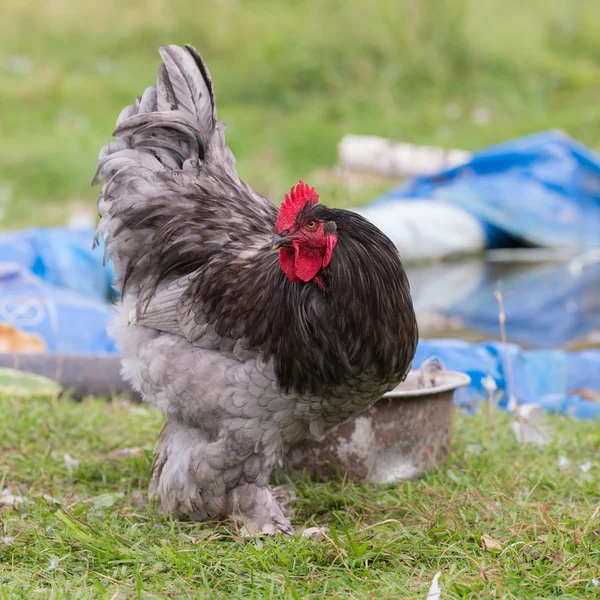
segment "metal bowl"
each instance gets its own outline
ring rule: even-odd
[[[420,369],[411,371],[405,381],[374,405],[351,420],[335,427],[320,441],[309,440],[293,445],[287,453],[286,466],[306,473],[321,480],[327,480],[334,472],[355,480],[367,480],[379,483],[388,483],[417,477],[447,460],[450,443],[453,394],[456,389],[470,384],[470,376],[459,372],[445,371],[439,362],[431,361]]]

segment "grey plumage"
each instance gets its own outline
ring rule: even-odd
[[[193,47],[165,46],[160,51],[163,60],[155,85],[119,114],[114,141],[102,148],[94,182],[104,182],[97,205],[101,218],[96,236],[103,236],[123,294],[112,329],[123,354],[123,373],[140,393],[166,415],[167,422],[158,442],[151,492],[160,497],[164,512],[199,519],[229,515],[251,531],[291,533],[292,529],[268,488],[269,475],[281,458],[284,446],[310,435],[319,436],[334,425],[368,407],[407,375],[418,335],[407,280],[395,248],[379,230],[358,215],[317,205],[305,214],[325,220],[339,238],[330,266],[319,275],[322,283],[293,283],[282,272],[276,254],[266,249],[274,233],[278,209],[237,177],[234,157],[225,142],[223,125],[217,122],[213,87],[208,69]]]

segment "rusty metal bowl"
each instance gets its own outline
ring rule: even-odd
[[[303,472],[321,480],[326,480],[336,473],[355,480],[367,480],[379,483],[388,483],[417,477],[447,460],[450,443],[453,394],[456,389],[470,384],[470,377],[463,373],[444,370],[442,365],[433,361],[419,369],[411,371],[405,381],[374,405],[351,420],[335,427],[320,441],[308,440],[294,445],[289,449],[286,460],[286,466]]]

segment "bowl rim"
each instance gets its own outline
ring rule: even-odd
[[[444,371],[437,375],[450,380],[440,385],[425,388],[405,389],[400,389],[396,388],[384,394],[383,398],[392,398],[415,397],[433,396],[467,386],[471,383],[471,377],[465,373],[454,371]],[[410,372],[417,373],[418,369]]]

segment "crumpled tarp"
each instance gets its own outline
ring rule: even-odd
[[[600,156],[560,131],[545,131],[493,146],[475,153],[469,163],[427,176],[414,178],[387,193],[370,204],[368,208],[382,207],[400,200],[423,200],[445,202],[463,208],[482,222],[487,235],[489,247],[511,246],[516,239],[532,245],[548,247],[569,247],[581,249],[600,246]]]
[[[549,348],[566,346],[600,330],[600,261],[583,264],[578,258],[570,261],[514,264],[476,261],[429,264],[409,267],[408,272],[416,313],[433,313],[442,315],[459,324],[461,328],[479,332],[481,340],[485,337],[499,338],[498,303],[494,293],[501,291],[506,315],[507,340],[531,347]]]
[[[600,417],[600,403],[584,398],[586,389],[600,393],[600,350],[595,349],[576,352],[569,352],[562,350],[524,350],[517,345],[491,341],[480,344],[472,344],[459,340],[436,339],[432,340],[420,340],[413,363],[417,366],[432,356],[438,356],[446,369],[468,373],[472,385],[456,392],[455,402],[473,410],[481,401],[490,397],[484,381],[486,377],[491,377],[498,388],[494,398],[504,408],[508,403],[509,391],[513,393],[518,404],[535,403],[551,411],[580,418],[594,419]]]
[[[115,344],[106,331],[108,323],[114,312],[108,303],[90,299],[76,292],[49,284],[19,265],[12,263],[0,263],[0,323],[6,323],[18,330],[35,334],[43,339],[50,352],[84,354],[109,353],[116,352]],[[80,275],[84,280],[85,275]]]
[[[94,230],[88,228],[80,229],[63,227],[53,228],[44,228],[41,227],[15,231],[0,232],[0,263],[11,263],[19,265],[49,284],[77,292],[87,297],[106,303],[112,295],[111,285],[113,276],[111,265],[103,266],[103,248],[92,249],[92,242],[94,238]]]

